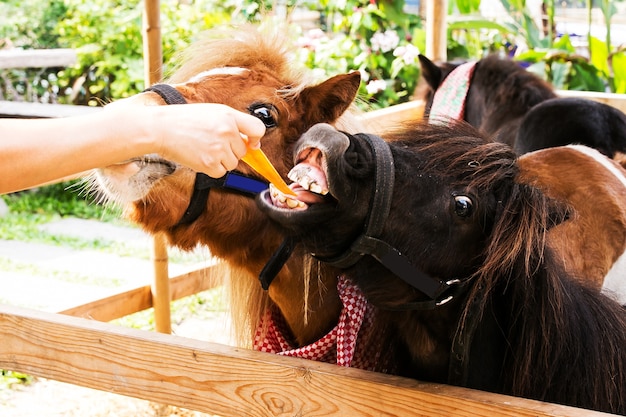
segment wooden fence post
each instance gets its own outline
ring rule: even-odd
[[[448,0],[427,0],[426,7],[426,48],[425,55],[432,60],[443,62],[447,60],[447,25],[446,21],[448,6]]]

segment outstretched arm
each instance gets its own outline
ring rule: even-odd
[[[247,146],[254,148],[259,146],[259,141],[265,132],[264,124],[255,117],[221,104],[210,103],[166,106],[146,105],[131,98],[107,105],[102,111],[87,115],[56,119],[0,119],[0,194],[21,190],[149,153],[158,153],[163,157],[214,177],[219,177],[236,167],[240,158],[246,154]]]

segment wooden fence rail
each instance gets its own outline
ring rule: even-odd
[[[228,417],[299,416],[412,416],[447,417],[453,415],[492,416],[601,416],[605,414],[564,406],[438,384],[424,383],[419,381],[306,360],[236,348],[169,335],[133,329],[72,317],[0,305],[0,367],[83,386]]]

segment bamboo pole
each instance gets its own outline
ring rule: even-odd
[[[154,278],[152,286],[152,293],[154,312],[155,327],[158,332],[165,333],[171,333],[170,289],[169,282],[168,257],[166,240],[163,235],[158,234],[153,237],[153,252]],[[144,0],[143,27],[144,78],[146,87],[160,81],[162,77],[162,53],[160,19],[160,0]]]
[[[425,55],[434,61],[447,61],[447,26],[446,21],[448,5],[448,0],[428,0],[426,4],[426,53]]]
[[[162,77],[162,50],[161,39],[160,16],[160,0],[144,0],[143,29],[144,76],[144,79],[146,87],[160,81]]]
[[[165,237],[162,233],[154,234],[153,241],[153,248],[152,257],[154,268],[154,278],[151,290],[154,309],[155,330],[162,333],[171,333],[171,315],[170,306],[171,298],[170,283],[168,265],[168,256],[167,245]]]

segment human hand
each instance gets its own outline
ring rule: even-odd
[[[247,152],[247,148],[260,148],[260,140],[265,132],[265,127],[261,121],[255,117],[222,104],[211,103],[205,104],[167,105],[168,113],[167,122],[160,124],[171,132],[162,134],[162,150],[158,153],[167,159],[171,159],[197,171],[203,172],[213,177],[222,177],[226,172],[236,168],[240,160]]]
[[[140,120],[144,120],[144,133],[151,140],[153,149],[147,153],[157,153],[163,157],[213,177],[221,177],[228,171],[235,169],[239,161],[247,152],[247,148],[260,148],[260,139],[265,133],[265,126],[258,118],[234,109],[226,105],[215,103],[199,103],[180,105],[153,105],[149,102],[138,103],[127,99],[109,106],[134,114],[133,119],[136,123]]]

